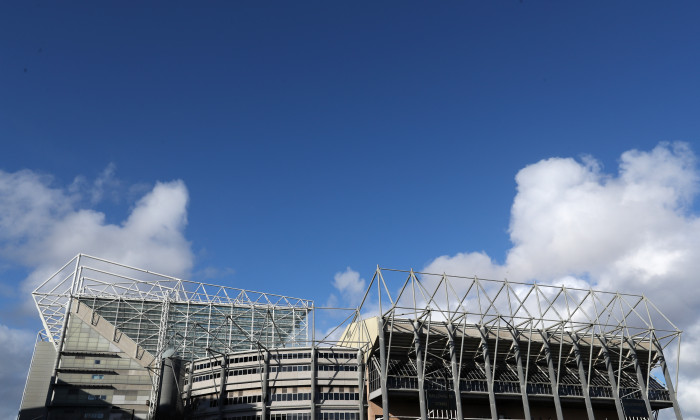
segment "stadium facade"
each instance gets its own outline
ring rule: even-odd
[[[507,419],[653,419],[663,411],[682,420],[674,383],[664,352],[680,346],[681,331],[644,296],[571,287],[521,283],[377,268],[361,304],[355,308],[320,308],[309,300],[187,281],[80,254],[32,293],[45,328],[37,340],[18,419],[158,419],[175,418],[245,420]],[[332,329],[320,324],[335,319]]]

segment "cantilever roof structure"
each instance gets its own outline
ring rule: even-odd
[[[58,348],[62,336],[67,309],[72,298],[86,302],[101,315],[121,329],[130,331],[129,335],[147,350],[155,353],[162,350],[173,337],[158,337],[158,332],[166,330],[181,336],[181,345],[188,341],[196,344],[196,340],[187,340],[186,333],[202,323],[209,330],[200,333],[207,337],[211,336],[210,331],[218,329],[228,331],[228,337],[222,345],[234,348],[249,347],[251,339],[278,345],[284,341],[308,341],[309,331],[307,318],[314,301],[185,280],[82,254],[76,256],[36,289],[32,294],[49,340]],[[269,330],[267,337],[252,337],[253,331]],[[140,321],[138,331],[134,330],[133,325],[136,320]],[[151,323],[148,327],[140,326],[143,322]],[[208,347],[209,341],[206,337],[204,345]],[[216,322],[223,325],[212,325],[212,321]],[[169,316],[162,316],[166,311]]]
[[[354,321],[345,330],[340,342],[347,345],[364,342],[371,376],[375,378],[369,390],[384,391],[388,387],[405,385],[404,379],[392,379],[392,375],[415,376],[420,388],[429,378],[424,366],[450,366],[450,353],[456,346],[464,356],[452,360],[452,367],[438,371],[455,380],[454,390],[464,385],[455,385],[474,375],[485,393],[488,389],[491,406],[496,407],[495,394],[500,391],[522,393],[525,417],[529,418],[527,395],[542,393],[553,396],[559,418],[563,418],[559,395],[584,395],[589,410],[596,401],[595,395],[607,395],[615,401],[617,413],[623,419],[624,405],[633,400],[644,401],[648,413],[673,404],[677,419],[681,417],[673,385],[678,379],[672,380],[663,351],[677,343],[679,352],[681,331],[644,295],[602,291],[574,286],[527,283],[389,269],[377,267]],[[391,373],[395,363],[416,364],[413,373]],[[657,381],[654,374],[662,374],[664,379]],[[382,405],[387,404],[387,397],[382,395]],[[390,412],[385,408],[384,417]]]
[[[545,330],[552,334],[566,333],[610,335],[638,341],[648,339],[650,334],[665,347],[680,340],[682,331],[667,318],[647,296],[598,290],[573,286],[515,282],[506,280],[496,280],[441,274],[426,273],[377,267],[357,314],[381,316],[389,320],[398,318],[426,321],[444,321],[455,324],[494,325],[499,323],[520,330],[531,329]]]
[[[309,300],[184,280],[86,255],[79,254],[38,287],[32,294],[43,323],[48,341],[52,342],[58,353],[62,352],[66,331],[69,326],[68,315],[89,312],[92,325],[109,325],[110,341],[120,342],[124,335],[137,346],[133,356],[140,360],[150,360],[148,368],[152,385],[150,401],[155,401],[159,391],[160,365],[163,358],[174,355],[187,360],[209,356],[212,352],[233,352],[252,349],[261,346],[272,348],[302,345],[308,343],[310,334],[309,316],[313,309],[313,301]],[[155,414],[155,404],[149,406],[150,418]]]

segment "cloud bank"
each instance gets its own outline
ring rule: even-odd
[[[629,150],[621,155],[617,173],[606,173],[595,159],[550,158],[525,167],[516,176],[517,192],[512,206],[509,233],[513,245],[507,253],[505,263],[499,264],[486,254],[478,252],[441,256],[430,262],[422,271],[487,278],[545,282],[556,284],[574,281],[585,282],[596,289],[645,294],[680,328],[686,331],[681,357],[681,369],[678,387],[680,402],[685,418],[700,419],[700,359],[694,350],[700,345],[700,289],[697,278],[700,267],[700,220],[693,204],[697,197],[700,176],[695,155],[686,143],[663,143],[650,151]]]
[[[11,173],[0,171],[0,262],[3,266],[20,267],[30,274],[19,284],[3,285],[25,300],[32,290],[78,253],[84,253],[175,276],[186,277],[192,268],[194,259],[190,244],[185,237],[184,232],[187,222],[188,191],[183,181],[160,182],[134,203],[127,217],[118,224],[108,223],[106,214],[94,208],[107,197],[114,197],[119,182],[114,176],[115,166],[109,165],[95,181],[90,183],[83,177],[77,177],[71,185],[57,186],[52,177],[27,170]],[[16,416],[31,355],[25,349],[32,348],[36,332],[11,328],[0,322],[0,358],[4,361],[0,376],[3,390],[0,395],[0,418],[12,418]]]

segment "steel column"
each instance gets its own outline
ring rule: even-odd
[[[266,348],[263,354],[263,371],[261,387],[262,391],[261,399],[262,401],[262,405],[261,420],[267,420],[269,417],[269,409],[268,405],[269,399],[269,389],[268,385],[269,381],[269,371],[270,353]]]
[[[169,305],[170,297],[168,296],[162,301],[160,322],[158,336],[158,340],[156,350],[156,354],[155,365],[158,366],[157,375],[154,370],[150,401],[160,401],[160,386],[162,381],[163,369],[163,358],[162,356],[166,342],[166,335],[168,327]],[[156,416],[157,404],[150,404],[148,412],[148,418],[153,420]],[[139,318],[139,330],[140,326],[141,318]],[[142,303],[142,311],[143,309],[143,301]],[[138,352],[138,347],[136,351]]]
[[[682,420],[682,416],[678,402],[674,386],[673,385],[671,376],[669,372],[661,346],[655,338],[653,341],[658,353],[659,360],[664,376],[666,382],[666,386],[669,392],[669,395],[672,401],[676,418],[678,420]]]
[[[186,397],[185,404],[186,402],[185,412],[186,416],[191,415],[192,409],[192,398],[191,400],[193,378],[194,366],[194,354],[192,351],[189,364],[189,372],[187,375],[188,380],[187,381],[186,393]]]
[[[224,404],[226,401],[226,391],[227,373],[228,355],[225,354],[224,353],[220,371],[221,376],[220,385],[220,393],[218,406],[219,418],[223,420],[223,414]]]
[[[569,337],[571,338],[574,349],[575,357],[579,373],[579,379],[581,383],[582,389],[585,399],[585,404],[589,420],[595,420],[594,414],[593,412],[592,403],[590,398],[589,383],[585,373],[585,369],[583,365],[583,361],[582,354],[579,343],[579,338],[572,333],[568,332]]]
[[[618,391],[613,367],[609,353],[609,349],[607,345],[607,342],[604,336],[600,335],[598,337],[601,343],[601,347],[604,355],[605,364],[608,372],[608,377],[611,387],[619,420],[625,420],[625,417]]]
[[[419,321],[414,321],[413,324],[414,339],[416,355],[416,366],[418,382],[419,403],[421,420],[427,420],[427,413],[426,398],[424,386],[425,379],[423,362],[425,355],[425,350],[421,338],[422,326]]]
[[[552,389],[552,394],[554,401],[557,418],[559,420],[563,420],[563,415],[562,410],[561,403],[558,391],[558,385],[554,368],[553,359],[550,346],[548,332],[541,330],[539,332],[543,340],[543,344],[545,352],[545,356],[547,361],[548,367],[548,372]]]
[[[518,338],[519,334],[515,330],[508,328],[511,334],[513,339],[513,344],[514,354],[516,361],[518,376],[520,384],[521,396],[523,407],[524,419],[530,420],[531,418],[527,393],[527,383],[524,372],[523,367],[519,343]]]
[[[479,328],[482,340],[481,342],[482,352],[485,364],[484,368],[486,376],[490,407],[491,417],[492,420],[498,420],[497,408],[495,398],[491,364],[487,338],[486,328],[482,324]]]
[[[648,416],[652,416],[652,411],[648,395],[646,382],[639,362],[638,357],[636,350],[636,346],[633,340],[632,341],[629,337],[625,339],[630,347],[631,355],[634,363],[638,384],[640,390],[647,410]]]
[[[311,349],[311,364],[310,368],[311,374],[311,391],[310,412],[310,416],[312,420],[316,420],[317,402],[317,349],[314,345]]]
[[[363,353],[361,349],[357,349],[357,354],[358,380],[358,398],[359,420],[366,420],[365,412],[364,408],[365,394],[364,386],[365,382],[364,373],[364,366]]]
[[[387,359],[385,339],[385,329],[384,320],[382,316],[377,317],[378,327],[378,333],[380,356],[380,380],[382,400],[383,420],[390,420],[389,407],[389,401],[387,385]]]
[[[464,420],[461,397],[460,382],[460,367],[458,362],[455,341],[455,329],[453,324],[449,323],[447,326],[449,351],[451,363],[453,386],[453,390],[455,401],[457,416],[457,420]]]

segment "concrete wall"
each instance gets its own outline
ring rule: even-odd
[[[31,420],[45,415],[46,411],[45,407],[51,376],[56,358],[56,353],[53,344],[49,342],[38,341],[35,345],[34,351],[20,409],[18,420]]]

